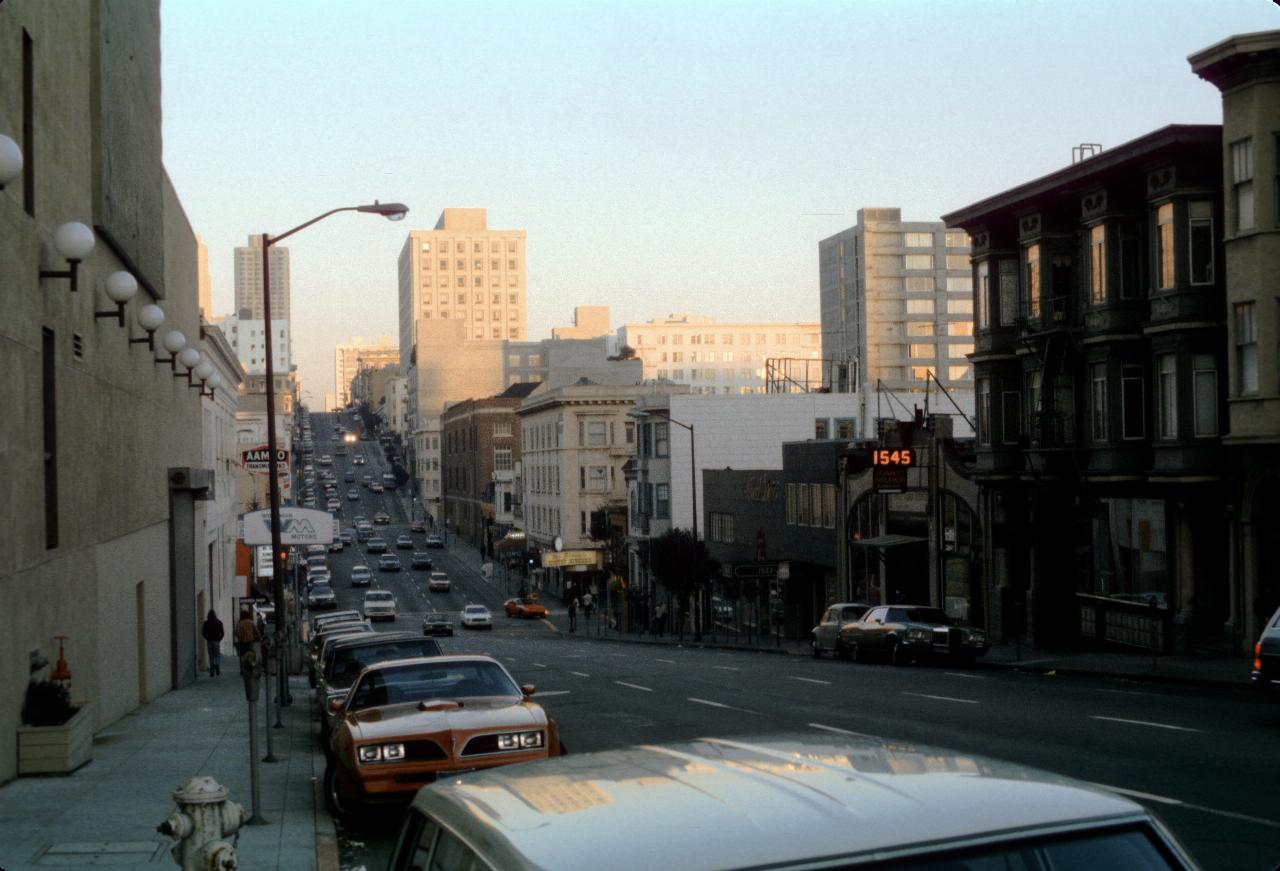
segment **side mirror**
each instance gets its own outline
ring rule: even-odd
[[[345,699],[340,697],[329,700],[329,710],[335,713],[340,713],[343,708]]]
[[[523,693],[526,697],[530,697],[534,695],[536,687],[532,684],[524,684],[520,686]]]

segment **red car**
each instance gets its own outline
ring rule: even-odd
[[[527,619],[544,619],[549,615],[546,607],[535,601],[528,599],[514,598],[506,601],[503,606],[507,617],[519,617]]]

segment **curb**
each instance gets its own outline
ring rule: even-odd
[[[327,809],[327,804],[324,792],[324,782],[323,769],[317,771],[317,760],[324,760],[324,754],[312,750],[312,761],[315,828],[315,868],[319,871],[340,871],[340,862],[335,824]],[[312,740],[316,739],[314,726],[315,710],[313,705],[309,722],[313,727],[310,731]]]
[[[704,641],[695,643],[692,639],[685,641],[650,641],[624,636],[600,636],[583,633],[569,633],[556,627],[559,637],[566,640],[579,639],[597,642],[607,642],[658,647],[668,647],[698,649],[706,649],[761,653],[775,655],[800,655],[786,648],[778,647],[756,647]]]
[[[1218,678],[1206,678],[1145,672],[1133,673],[1127,672],[1103,671],[1065,666],[1037,665],[985,661],[980,663],[980,669],[1046,675],[1058,675],[1076,677],[1102,678],[1140,683],[1150,683],[1176,686],[1207,687],[1219,689],[1253,690],[1251,682],[1245,678],[1238,681]]]

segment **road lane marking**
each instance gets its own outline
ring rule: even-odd
[[[792,676],[791,679],[809,683],[825,685],[831,685],[831,681],[796,676]]]
[[[754,714],[758,714],[759,712],[709,700],[692,697],[687,697],[688,701],[695,703],[717,708],[737,711]]]
[[[1091,719],[1135,725],[1141,725],[1175,731],[1194,733],[1203,733],[1204,730],[1156,722],[1096,715],[1090,715]]]
[[[676,664],[676,662],[672,660],[659,658],[655,661],[662,662],[668,664]]]
[[[1105,693],[1144,696],[1153,695],[1152,693],[1128,690],[1110,689],[1100,689],[1097,691]]]
[[[585,678],[589,678],[590,676],[589,674],[575,671],[570,671],[569,673],[577,676]]]
[[[985,678],[979,675],[966,673],[950,672],[944,672],[945,675],[960,677],[964,678],[984,680]]]
[[[613,683],[638,690],[648,692],[654,691],[650,688],[622,681],[616,680]]]
[[[621,653],[612,653],[611,656],[615,658],[625,658],[629,655]]]
[[[1221,816],[1271,828],[1280,829],[1280,822],[1273,820],[1186,802],[1177,799],[1106,784],[1090,782],[1091,785],[1129,797],[1188,809]]]
[[[552,631],[557,633],[559,632],[558,628],[547,619],[542,617],[541,622],[546,626]]]
[[[905,695],[944,701],[969,704],[979,704],[977,700],[959,698],[912,692],[904,692],[901,694]]]
[[[713,669],[719,670],[738,671],[740,670],[735,667],[719,666],[713,666]]]
[[[512,657],[503,657],[506,659],[511,662],[516,662],[517,660],[516,658]]]
[[[558,691],[543,691],[537,693],[538,697],[554,696],[558,696],[570,694],[570,691],[566,690],[560,690]]]
[[[534,662],[532,665],[539,668],[548,668],[545,664]]]
[[[818,723],[808,723],[807,725],[815,729],[853,736],[868,738],[879,740],[879,736],[872,735]]]

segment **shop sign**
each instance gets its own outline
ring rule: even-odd
[[[541,563],[544,568],[563,568],[577,566],[599,567],[600,563],[600,551],[592,550],[568,550],[559,552],[544,552],[541,556]]]

